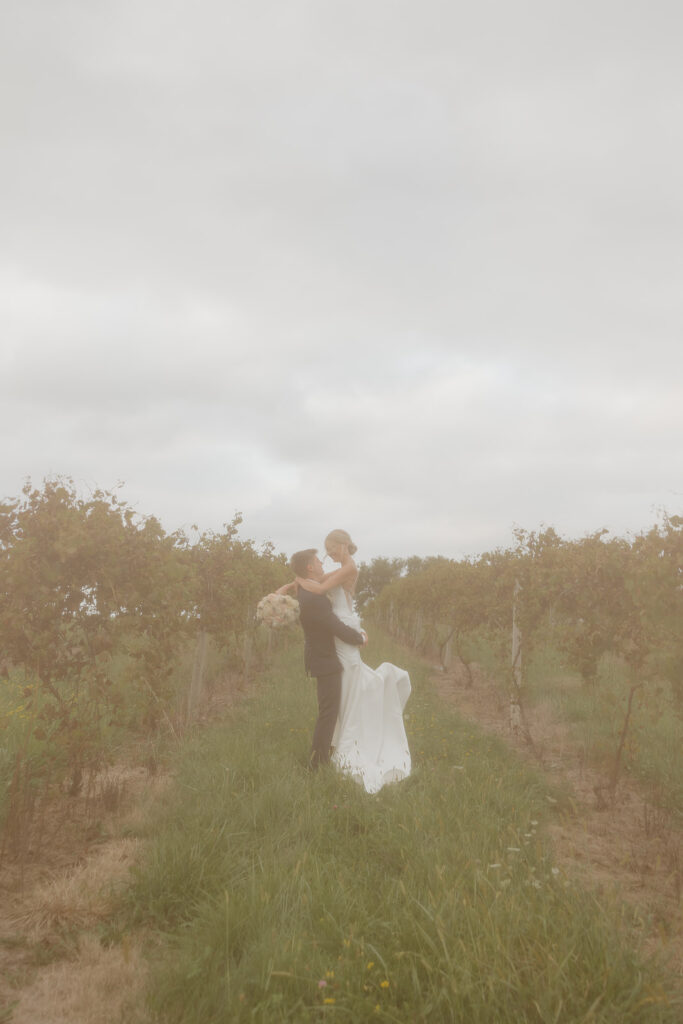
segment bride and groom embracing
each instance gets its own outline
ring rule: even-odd
[[[352,601],[359,572],[352,557],[357,549],[346,530],[333,530],[325,539],[326,554],[339,564],[339,568],[326,575],[316,549],[306,549],[291,556],[290,565],[296,575],[296,581],[280,588],[279,593],[295,588],[300,607],[300,620],[304,631],[306,672],[317,679],[318,715],[313,736],[310,761],[312,769],[329,761],[342,772],[351,776],[370,793],[378,792],[384,784],[406,778],[411,772],[411,760],[403,719],[403,710],[412,689],[408,673],[389,663],[383,663],[375,671],[361,661],[360,650],[367,642],[367,635],[362,629]]]

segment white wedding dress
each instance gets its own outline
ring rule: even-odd
[[[410,775],[411,759],[403,719],[403,711],[411,691],[410,679],[407,672],[390,663],[383,663],[375,671],[362,662],[359,648],[335,638],[336,651],[343,668],[341,688],[340,710],[332,742],[332,762],[339,770],[350,775],[370,793],[376,793],[387,783],[401,780]],[[352,606],[352,601],[343,588],[339,585],[328,593],[334,613],[343,621],[357,630],[361,628],[359,616]]]

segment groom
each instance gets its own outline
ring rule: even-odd
[[[367,642],[367,635],[356,630],[342,622],[333,612],[329,601],[324,594],[314,594],[298,586],[297,598],[300,606],[300,619],[305,639],[304,661],[307,674],[315,677],[317,681],[318,715],[313,735],[309,766],[315,769],[320,765],[329,761],[331,743],[340,707],[342,668],[336,654],[334,640],[335,636],[354,646],[364,646]],[[325,573],[316,549],[307,549],[293,554],[290,559],[290,565],[297,576],[321,582]]]

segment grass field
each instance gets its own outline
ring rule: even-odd
[[[304,770],[315,712],[313,684],[303,677],[299,647],[283,651],[253,696],[221,723],[204,729],[182,746],[174,784],[145,826],[149,851],[122,894],[111,942],[140,927],[149,935],[152,970],[148,1005],[163,1024],[208,1024],[238,1021],[368,1021],[518,1024],[525,1022],[672,1022],[681,1018],[665,974],[626,943],[625,910],[582,891],[554,865],[543,826],[563,809],[563,793],[550,791],[541,776],[436,700],[423,662],[407,662],[388,641],[374,641],[364,658],[372,665],[391,659],[409,667],[414,687],[405,718],[416,770],[413,777],[372,797],[329,769],[311,776]]]

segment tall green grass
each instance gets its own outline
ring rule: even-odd
[[[148,826],[149,854],[121,899],[120,930],[142,925],[155,935],[149,1006],[163,1024],[293,1021],[492,1022],[673,1022],[680,1017],[664,974],[653,964],[644,964],[622,938],[617,905],[600,906],[553,867],[543,823],[561,806],[561,794],[550,792],[541,777],[435,700],[422,663],[409,662],[414,691],[407,708],[407,727],[416,769],[414,776],[371,797],[329,768],[311,776],[304,770],[315,712],[313,684],[303,676],[299,649],[282,652],[257,693],[224,723],[205,730],[185,745],[173,789]],[[406,663],[389,645],[376,642],[365,657],[371,665],[388,658]]]

